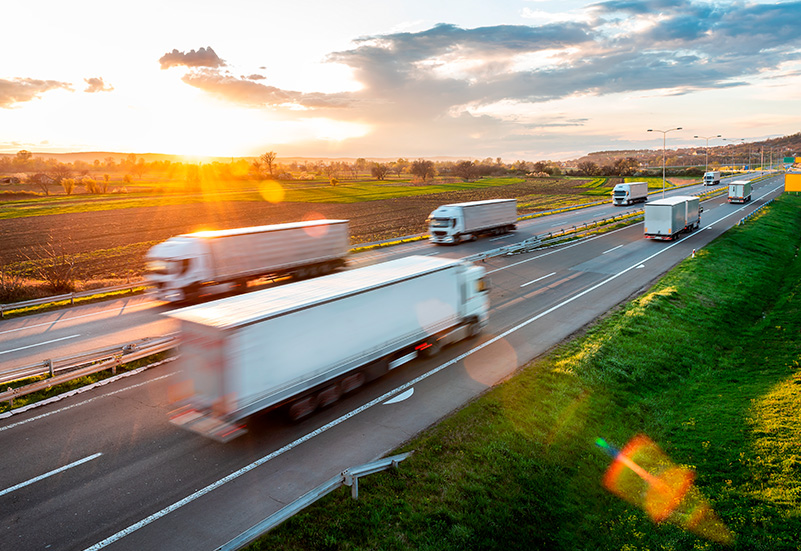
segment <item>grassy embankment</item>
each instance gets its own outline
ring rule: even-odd
[[[600,480],[611,460],[593,443],[598,436],[620,447],[639,432],[649,435],[676,462],[695,470],[697,486],[736,538],[733,549],[799,549],[801,529],[801,262],[797,255],[801,232],[801,198],[784,196],[753,221],[737,227],[677,267],[642,296],[615,310],[581,336],[549,354],[402,448],[416,452],[395,471],[372,475],[360,482],[360,501],[352,501],[346,487],[301,513],[251,547],[255,549],[560,549],[659,550],[714,549],[720,547],[669,524],[653,524],[644,512],[603,490]]]

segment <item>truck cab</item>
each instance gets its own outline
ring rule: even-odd
[[[460,208],[447,205],[439,207],[433,211],[429,217],[428,222],[430,241],[434,243],[450,243],[455,244],[459,243],[465,230],[464,225],[464,217]]]
[[[192,290],[198,288],[206,278],[209,271],[207,267],[208,260],[207,253],[198,240],[184,238],[179,236],[170,239],[151,248],[146,257],[146,278],[156,289],[157,299],[173,302],[180,302],[191,298]]]

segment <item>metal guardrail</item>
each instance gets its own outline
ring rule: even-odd
[[[737,225],[742,225],[751,218],[757,214],[763,209],[770,205],[774,200],[773,198],[767,202],[756,209],[744,217],[740,219]]]
[[[40,299],[11,303],[0,304],[0,318],[4,317],[5,312],[16,310],[33,306],[69,300],[72,306],[76,298],[83,298],[106,293],[129,290],[140,287],[147,287],[147,283],[141,282],[139,283],[129,284],[111,287],[90,290],[46,297]]]
[[[399,463],[410,456],[412,452],[408,452],[381,459],[358,466],[349,468],[278,511],[220,547],[215,551],[235,551],[241,549],[319,499],[343,486],[351,486],[353,499],[358,499],[358,478],[391,468],[396,468]]]
[[[16,388],[9,387],[6,391],[0,393],[0,402],[8,401],[13,405],[13,399],[88,375],[109,369],[116,373],[116,368],[123,364],[174,348],[178,339],[174,336],[166,336],[154,339],[144,339],[128,344],[56,360],[45,360],[38,364],[6,371],[0,374],[3,383],[24,378],[48,374],[49,378]]]

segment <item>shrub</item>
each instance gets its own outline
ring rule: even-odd
[[[76,183],[75,179],[71,178],[65,178],[61,180],[61,184],[64,190],[67,195],[71,195],[74,190]]]
[[[93,179],[88,177],[84,177],[81,181],[82,184],[85,188],[87,193],[92,194],[96,194],[100,193],[100,187],[97,182],[97,181]]]

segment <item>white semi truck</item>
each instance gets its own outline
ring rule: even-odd
[[[345,265],[345,258],[349,250],[348,220],[315,220],[302,222],[214,231],[204,231],[176,236],[151,248],[146,255],[146,276],[149,283],[155,287],[155,294],[159,299],[173,302],[192,301],[202,295],[211,295],[246,287],[248,281],[269,275],[278,276],[291,274],[301,278],[325,274]]]
[[[284,407],[291,419],[300,419],[371,380],[421,355],[433,355],[443,346],[479,333],[488,321],[489,301],[484,268],[463,261],[414,256],[175,310],[166,315],[180,322],[181,339],[179,360],[184,380],[175,385],[174,398],[184,397],[184,402],[171,417],[172,423],[224,442],[245,431],[244,420],[254,413]]]
[[[616,184],[612,192],[613,202],[615,206],[630,205],[637,202],[646,202],[648,199],[648,186],[647,182],[630,182],[624,183]]]
[[[728,196],[727,201],[730,203],[745,203],[751,200],[752,186],[750,180],[737,180],[729,183],[728,190]]]
[[[689,232],[699,227],[700,223],[700,198],[691,196],[675,196],[649,202],[645,207],[644,234],[645,238],[660,240],[672,240],[685,231]]]
[[[720,171],[709,171],[705,173],[703,179],[703,185],[705,186],[716,185],[720,184],[721,180],[721,175]]]
[[[508,233],[516,228],[517,216],[517,205],[516,199],[497,199],[444,205],[434,210],[430,215],[428,219],[430,242],[437,244],[457,244],[465,240],[472,240],[481,235]]]

